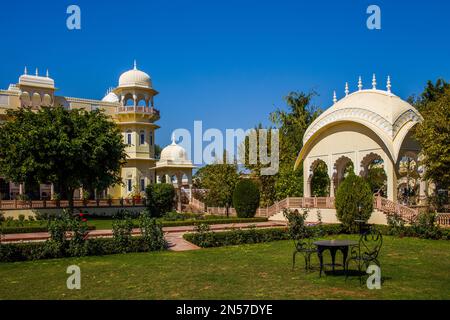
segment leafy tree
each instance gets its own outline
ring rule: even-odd
[[[317,117],[322,111],[312,104],[312,99],[316,96],[315,92],[306,93],[302,92],[291,92],[284,98],[288,109],[278,108],[268,116],[273,124],[280,131],[280,146],[279,153],[280,161],[278,174],[274,176],[260,176],[261,165],[258,160],[258,165],[249,165],[247,161],[245,167],[252,171],[252,177],[256,178],[260,181],[261,191],[261,206],[267,206],[273,204],[274,201],[281,200],[286,197],[302,196],[303,192],[303,185],[302,170],[300,169],[294,172],[294,166],[298,153],[303,145],[302,139],[307,128]],[[263,129],[260,124],[255,130]],[[245,142],[248,146],[248,137]],[[268,147],[270,154],[270,143]],[[271,141],[269,136],[268,141]]]
[[[201,168],[196,172],[195,177],[197,184],[203,188],[208,190],[205,197],[205,201],[208,206],[212,206],[225,207],[227,212],[227,217],[229,214],[229,208],[231,207],[233,194],[236,184],[239,180],[239,176],[236,164],[216,163],[215,164],[207,165]]]
[[[159,184],[151,184],[146,187],[147,206],[152,217],[160,217],[173,209],[175,196],[176,194],[175,189],[172,184],[161,183]]]
[[[62,107],[42,107],[36,112],[28,108],[23,108],[13,111],[9,110],[7,114],[8,120],[0,126],[0,174],[10,181],[32,186],[38,183],[53,183],[56,193],[72,202],[74,190],[84,185],[88,188],[104,189],[109,186],[121,182],[120,169],[126,158],[125,148],[119,128],[101,111],[67,110]]]
[[[364,179],[352,173],[339,185],[337,192],[335,202],[337,218],[341,221],[344,226],[353,231],[357,224],[354,220],[361,220],[368,221],[373,211],[373,195],[369,185]],[[361,212],[358,210],[360,206]]]
[[[233,193],[233,205],[237,213],[238,217],[243,218],[250,218],[254,217],[257,209],[258,209],[260,200],[260,193],[258,185],[250,179],[243,179],[238,182]]]
[[[425,178],[434,181],[439,188],[447,190],[450,186],[450,89],[447,85],[442,95],[438,95],[437,101],[430,100],[426,102],[423,108],[422,114],[424,118],[423,122],[418,125],[416,132],[416,137],[422,147],[423,158],[422,163],[426,168],[425,174]]]
[[[156,159],[159,159],[161,154],[162,149],[160,145],[156,144],[155,143],[154,150],[154,155]]]
[[[422,94],[418,98],[414,97],[411,97],[408,99],[410,103],[414,105],[421,113],[427,110],[429,103],[438,101],[442,96],[446,94],[446,91],[450,89],[450,84],[443,79],[437,79],[435,85],[432,81],[428,81],[426,86]]]
[[[369,166],[367,175],[366,180],[368,182],[371,189],[373,193],[376,193],[381,191],[383,193],[385,192],[387,177],[385,172],[383,168],[382,167],[374,166]]]

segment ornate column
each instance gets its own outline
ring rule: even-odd
[[[182,193],[181,194],[182,180],[182,176],[181,174],[177,174],[176,176],[177,180],[177,190],[178,200],[177,207],[177,211],[181,213],[182,211],[182,201],[181,197]]]

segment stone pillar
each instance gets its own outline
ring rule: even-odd
[[[387,198],[393,202],[397,202],[397,175],[395,166],[390,159],[386,159],[384,163],[385,163],[385,167],[387,178]]]
[[[182,176],[181,174],[177,174],[176,176],[177,182],[177,190],[178,200],[177,207],[177,211],[181,213],[182,211],[182,201],[181,197],[182,193],[181,191],[182,185]]]
[[[51,184],[50,191],[50,200],[53,200],[54,196],[54,192],[55,194],[54,189],[54,184]]]
[[[311,183],[310,176],[312,173],[310,170],[308,163],[309,162],[305,159],[303,162],[303,193],[304,197],[310,197],[311,195]]]
[[[22,195],[25,193],[25,188],[24,183],[20,183],[19,186],[19,194]]]

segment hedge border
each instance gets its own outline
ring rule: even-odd
[[[6,226],[8,227],[0,227],[1,232],[6,235],[7,234],[18,234],[33,233],[44,232],[48,232],[48,227],[46,226],[16,226],[12,227]],[[96,230],[96,226],[88,226],[88,230],[93,231],[91,230]]]

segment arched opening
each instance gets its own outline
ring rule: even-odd
[[[0,178],[0,200],[10,200],[10,186],[9,182],[2,178]]]
[[[337,190],[339,186],[346,177],[353,172],[354,172],[354,165],[351,159],[345,156],[343,156],[336,160],[334,166],[333,181],[335,186],[335,190]]]
[[[145,145],[145,131],[143,130],[141,130],[139,134],[139,141],[140,145]]]
[[[325,197],[329,195],[330,180],[328,174],[328,168],[325,162],[319,159],[314,162],[311,167],[310,185],[311,189],[311,195],[317,197]]]
[[[418,203],[420,176],[418,170],[418,164],[417,155],[407,152],[403,157],[401,157],[398,163],[398,190],[397,197],[399,202],[409,206],[410,205],[414,205]]]
[[[125,143],[129,146],[133,145],[132,144],[132,132],[131,130],[127,130],[125,137]]]
[[[375,193],[381,196],[385,197],[387,193],[387,177],[384,166],[384,161],[381,156],[375,153],[371,153],[366,155],[361,162],[361,166],[362,170],[359,174],[368,182],[373,193]]]

